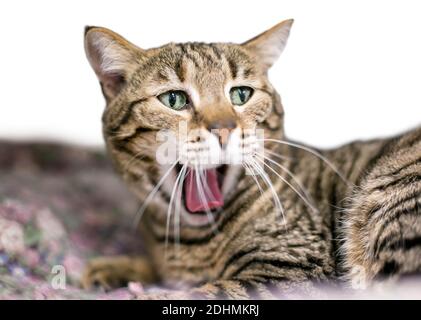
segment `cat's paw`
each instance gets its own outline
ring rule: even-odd
[[[81,280],[81,285],[86,289],[98,288],[99,287],[108,290],[115,288],[126,286],[129,282],[133,281],[143,283],[151,283],[154,279],[154,275],[149,266],[143,258],[134,258],[123,256],[118,256],[116,257],[102,257],[96,258],[90,261],[87,266]]]
[[[359,290],[363,290],[367,288],[368,284],[367,272],[365,268],[362,266],[357,265],[352,267],[348,275],[349,281],[350,279],[350,284],[353,289]]]
[[[81,282],[82,285],[85,289],[100,288],[107,290],[125,285],[127,281],[122,276],[118,269],[120,267],[120,263],[112,258],[100,257],[102,258],[97,258],[90,261],[87,266],[82,277]]]

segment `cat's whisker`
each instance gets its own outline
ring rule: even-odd
[[[274,139],[259,139],[256,141],[271,142],[277,143],[281,144],[286,145],[300,149],[310,153],[317,157],[329,166],[349,187],[354,187],[354,186],[339,170],[333,163],[320,153],[315,150],[314,150],[303,145],[287,141]]]
[[[261,156],[265,159],[269,160],[269,161],[277,166],[287,173],[291,178],[298,186],[303,193],[308,197],[306,198],[311,198],[307,190],[293,173],[285,166],[274,160],[269,157],[265,156],[265,154],[263,153],[254,153]],[[269,150],[265,150],[266,153]]]
[[[150,202],[161,187],[164,182],[170,174],[171,172],[175,167],[178,162],[181,158],[180,158],[175,162],[174,162],[161,178],[154,188],[151,191],[146,198],[144,202],[137,212],[135,216],[134,226],[136,229],[144,213]]]
[[[203,185],[204,189],[205,189],[204,191],[213,198],[214,198],[214,196],[209,187],[207,183],[206,177],[204,175],[203,169],[199,172],[200,180],[204,182]],[[218,231],[218,227],[215,223],[214,217],[211,211],[209,210],[206,211],[207,215],[207,216],[210,221],[212,225],[212,230],[215,235]]]
[[[252,159],[251,165],[257,171],[259,175],[268,187],[270,189],[272,196],[274,200],[275,206],[282,218],[284,223],[285,223],[285,218],[283,206],[279,198],[279,196],[274,187],[272,182],[269,177],[264,170],[256,160]]]
[[[288,160],[290,161],[297,160],[293,158],[288,156],[282,155],[279,154],[270,150],[265,149],[264,152],[269,154],[281,160]]]
[[[200,181],[203,181],[203,183],[199,184],[205,189],[202,191],[206,192],[203,194],[206,195],[206,194],[213,198],[214,198],[214,196],[207,183],[207,179],[206,179],[204,171],[205,171],[200,165],[199,168],[199,175]]]
[[[283,177],[265,162],[265,158],[261,157],[260,156],[256,154],[256,158],[263,163],[263,165],[267,167],[269,169],[279,178],[286,184],[310,207],[313,211],[318,212],[318,209],[303,195],[291,184]],[[267,160],[271,161],[276,164],[276,162],[266,158]]]
[[[282,204],[276,191],[270,179],[264,170],[261,166],[254,158],[250,158],[248,162],[252,167],[252,168],[256,170],[259,175],[270,189],[274,200],[275,205],[281,216],[283,220],[284,225],[286,225],[285,220],[284,210]]]
[[[202,180],[203,175],[203,171],[202,167],[196,164],[195,168],[196,172],[196,183],[198,187],[198,189],[200,200],[205,206],[205,210],[207,217],[213,226],[215,225],[214,217],[213,216],[207,204],[206,197],[203,187]],[[209,192],[210,192],[209,188],[207,184],[206,179],[203,179],[204,183]],[[212,196],[212,193],[207,193],[211,196]],[[213,229],[214,231],[215,233],[215,229]]]
[[[187,169],[187,162],[186,165],[182,167],[181,171],[180,169],[181,177],[180,184],[178,192],[175,211],[174,220],[174,241],[176,249],[176,253],[178,256],[180,245],[180,221],[181,209],[182,195]]]
[[[244,161],[243,166],[244,168],[250,172],[250,174],[255,182],[256,182],[256,186],[257,185],[261,195],[263,195],[263,190],[255,175],[253,174],[253,170],[254,169],[250,168],[250,164],[249,164],[245,162]]]
[[[183,170],[187,165],[188,164],[184,164],[180,171],[177,175],[172,192],[171,193],[170,199],[167,211],[166,227],[165,240],[165,252],[167,252],[168,243],[169,231],[171,216],[174,198],[175,194],[178,189],[179,182],[182,176],[182,172]]]
[[[261,161],[264,162],[264,160],[268,160],[271,163],[278,167],[286,173],[294,182],[299,188],[303,195],[311,205],[312,208],[318,211],[315,206],[314,201],[311,196],[308,192],[307,190],[296,177],[288,168],[280,164],[269,157],[267,157],[264,155],[260,153],[255,153],[256,156],[261,157]],[[289,185],[290,185],[288,181],[285,182]],[[284,180],[284,177],[280,179]]]

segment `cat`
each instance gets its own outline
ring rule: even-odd
[[[320,150],[286,139],[284,131],[284,112],[280,97],[268,79],[268,71],[285,48],[293,20],[286,20],[244,43],[171,43],[147,50],[135,46],[113,31],[100,27],[86,27],[84,40],[87,57],[100,82],[106,105],[102,120],[106,147],[116,169],[141,203],[136,222],[147,249],[147,255],[136,257],[123,256],[96,258],[88,264],[82,283],[88,288],[94,285],[111,288],[133,281],[171,288],[158,294],[146,293],[140,299],[167,298],[182,299],[195,298],[216,299],[278,298],[299,286],[303,293],[317,292],[317,283],[343,283],[355,288],[365,288],[385,279],[395,279],[421,271],[421,127],[392,138],[355,142],[330,150]],[[157,161],[165,143],[175,148],[177,156],[165,161]],[[159,136],[163,133],[174,133],[175,140],[166,140]]]

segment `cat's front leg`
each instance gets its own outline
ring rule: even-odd
[[[143,284],[150,284],[156,282],[157,276],[153,267],[148,260],[144,257],[115,256],[111,257],[102,257],[96,258],[90,261],[87,266],[81,280],[82,286],[87,289],[98,286],[107,290],[127,285],[129,281],[140,282]]]
[[[212,281],[200,286],[181,290],[154,289],[153,291],[139,293],[136,299],[145,300],[179,300],[202,299],[210,300],[219,299],[233,299],[237,300],[242,299],[278,299],[283,297],[287,297],[307,295],[317,296],[320,292],[311,281],[301,281],[301,282],[286,280],[279,281],[275,277],[264,281],[260,280],[256,280],[252,278],[246,278],[224,279]],[[82,286],[87,289],[98,286],[108,290],[119,287],[126,286],[128,282],[140,282],[145,285],[156,283],[157,277],[152,267],[144,257],[138,257],[119,256],[115,257],[102,257],[91,260],[88,265],[82,278]]]

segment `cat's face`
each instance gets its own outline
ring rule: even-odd
[[[184,223],[195,224],[206,224],[217,217],[230,193],[235,190],[236,179],[243,169],[252,167],[253,155],[261,152],[262,138],[279,137],[282,133],[282,108],[279,97],[267,79],[267,71],[281,53],[286,43],[292,21],[287,20],[242,45],[224,43],[208,44],[200,43],[170,44],[148,50],[140,49],[110,30],[96,27],[86,29],[85,46],[88,58],[100,81],[107,104],[103,117],[104,134],[109,151],[118,169],[138,193],[142,192],[137,184],[146,184],[140,178],[147,175],[152,183],[169,197],[175,199],[169,206],[175,206],[183,218]]]

